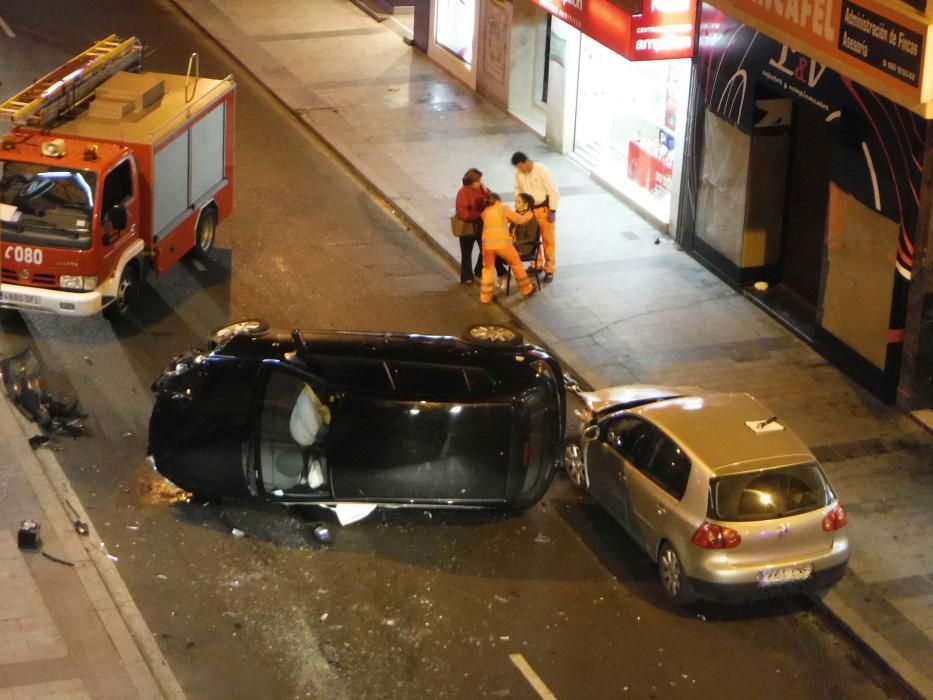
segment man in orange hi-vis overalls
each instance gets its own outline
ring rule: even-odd
[[[519,255],[512,241],[508,223],[525,224],[535,215],[531,212],[520,214],[503,204],[498,194],[490,192],[487,196],[486,205],[482,215],[483,221],[482,246],[483,265],[480,290],[480,299],[482,303],[492,303],[495,281],[495,261],[497,256],[501,258],[509,265],[523,295],[527,298],[534,293],[535,289],[522,265]]]
[[[549,283],[553,281],[556,268],[556,215],[560,196],[547,167],[532,160],[522,152],[516,152],[512,155],[511,162],[516,169],[515,180],[515,201],[517,202],[521,193],[529,193],[534,199],[533,213],[540,227],[543,245],[539,251],[538,261],[530,267],[545,270],[544,282]]]

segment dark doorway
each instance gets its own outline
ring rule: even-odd
[[[819,298],[832,152],[835,135],[832,125],[825,122],[825,114],[795,104],[786,191],[787,195],[784,216],[781,259],[781,283],[815,314]]]

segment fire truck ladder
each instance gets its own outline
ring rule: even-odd
[[[9,119],[14,126],[26,125],[44,127],[61,115],[92,96],[95,88],[115,73],[122,70],[139,70],[142,62],[142,44],[135,36],[122,41],[115,35],[111,35],[48,74],[18,94],[0,104],[0,117]]]

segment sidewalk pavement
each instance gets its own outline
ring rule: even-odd
[[[26,436],[39,432],[4,397],[0,398],[0,700],[130,700],[184,699],[183,693],[112,562],[100,548],[100,540],[50,450],[32,451]],[[41,551],[18,548],[17,536],[23,519],[40,523]],[[79,536],[73,524],[76,518],[90,525],[88,536]],[[50,555],[70,564],[56,562],[42,554]]]
[[[532,300],[522,301],[517,293],[497,301],[545,343],[574,374],[593,386],[638,382],[701,386],[713,390],[748,391],[766,402],[804,438],[821,460],[847,506],[854,551],[848,576],[823,600],[826,607],[921,695],[933,699],[933,481],[933,438],[908,417],[872,398],[777,322],[676,247],[567,158],[547,147],[537,134],[463,85],[348,0],[265,0],[173,0],[182,9],[234,55],[440,251],[458,261],[460,252],[447,224],[463,171],[479,166],[488,185],[510,201],[514,174],[508,157],[518,149],[549,166],[562,195],[557,224],[558,260],[556,279]],[[463,292],[479,295],[475,285]]]

